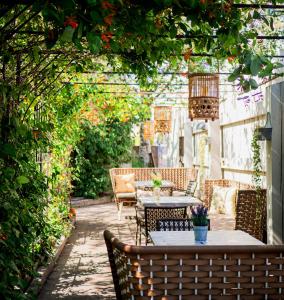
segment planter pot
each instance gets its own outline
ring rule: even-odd
[[[257,131],[257,139],[261,141],[266,140],[271,140],[272,134],[272,128],[271,128],[261,127],[263,128],[258,128]]]
[[[208,226],[193,226],[195,239],[196,242],[206,242],[207,240],[207,238]]]

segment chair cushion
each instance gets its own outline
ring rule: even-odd
[[[131,193],[135,192],[135,174],[133,173],[134,174],[117,175],[116,174],[114,178],[115,180],[115,192],[118,193]]]
[[[134,192],[130,193],[116,193],[116,197],[120,199],[125,198],[136,198],[136,193]]]
[[[237,189],[233,187],[227,187],[213,186],[212,199],[210,209],[210,213],[216,213],[225,214],[232,217],[235,217],[236,213],[236,201]]]
[[[177,196],[186,196],[185,193],[185,191],[173,191],[173,192],[172,196],[176,197]]]

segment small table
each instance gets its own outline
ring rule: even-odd
[[[136,181],[135,183],[136,189],[141,189],[152,190],[154,188],[153,183],[151,180],[146,180],[144,181]],[[176,185],[172,182],[168,180],[162,180],[161,185],[161,189],[166,190],[164,189],[169,190],[170,194],[171,195],[172,195],[173,189],[175,186]]]
[[[218,231],[208,231],[207,239],[207,243],[199,243],[194,240],[194,231],[153,231],[149,233],[154,245],[159,246],[185,246],[202,245],[200,244],[209,245],[219,245],[217,246],[226,245],[230,246],[233,245],[263,245],[265,244],[245,232],[240,230],[222,230]]]
[[[194,206],[202,204],[202,203],[203,202],[196,198],[189,196],[161,196],[159,201],[157,201],[156,197],[151,196],[147,197],[140,197],[138,198],[138,202],[145,207],[159,207],[157,206],[165,207],[173,207],[190,206]]]

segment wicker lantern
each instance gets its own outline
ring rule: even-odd
[[[153,138],[154,136],[154,125],[152,121],[148,120],[149,121],[145,121],[143,127],[143,135],[145,140],[149,140]]]
[[[209,74],[197,73],[189,76],[189,117],[191,120],[196,119],[202,119],[206,121],[209,119],[213,120],[219,118],[219,76],[215,74]]]
[[[166,133],[170,132],[171,128],[171,107],[169,106],[156,106],[154,109],[154,116],[155,124],[154,129],[155,127],[155,132]]]

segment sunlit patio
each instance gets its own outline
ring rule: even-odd
[[[40,293],[39,300],[58,299],[62,298],[67,299],[115,299],[114,287],[103,235],[103,231],[107,229],[111,230],[120,240],[135,245],[136,231],[135,211],[134,207],[125,207],[122,213],[121,222],[117,217],[117,208],[115,203],[111,202],[106,204],[88,206],[77,209],[77,218],[76,225],[54,269]],[[233,229],[234,225],[233,219],[229,218],[224,218],[220,221],[217,216],[211,215],[211,224],[212,230],[220,230]],[[143,245],[145,241],[143,238]]]

